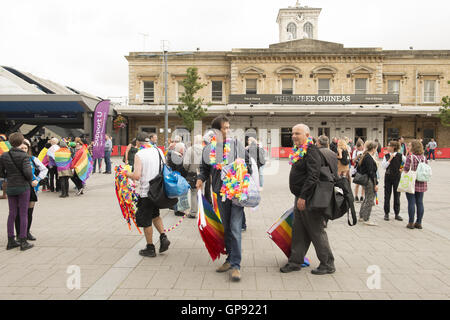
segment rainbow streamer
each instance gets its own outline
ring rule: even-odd
[[[93,169],[93,163],[92,158],[86,147],[81,148],[83,149],[78,150],[73,160],[72,161],[72,166],[77,174],[81,181],[85,182],[89,177]]]
[[[284,213],[272,226],[267,232],[269,236],[274,242],[283,252],[289,259],[291,251],[292,235],[292,229],[294,214],[294,208],[291,208]],[[311,265],[309,259],[305,257],[304,260],[304,264],[301,266],[304,267]]]
[[[198,226],[200,234],[211,257],[213,261],[219,258],[221,254],[226,254],[225,244],[224,237],[224,229],[221,221],[210,204],[202,194],[199,189],[198,196],[198,202],[199,206],[198,211]]]
[[[220,196],[226,196],[226,198],[230,200],[235,198],[241,201],[247,199],[248,195],[248,189],[250,182],[250,176],[248,173],[247,167],[243,159],[236,159],[231,167],[226,174],[225,178],[223,179],[223,183],[220,192]]]
[[[38,158],[42,163],[44,158],[47,154],[48,150],[48,148],[44,147],[40,152],[38,156]]]
[[[71,165],[71,153],[69,149],[67,148],[61,148],[55,152],[55,162],[57,166],[57,171],[62,171],[70,169]]]
[[[6,152],[7,152],[11,149],[11,145],[10,145],[9,141],[1,141],[0,144],[0,155],[1,155]]]
[[[379,203],[378,195],[379,194],[375,193],[376,203],[377,206]]]
[[[120,166],[115,166],[115,188],[116,194],[124,219],[126,220],[130,230],[131,230],[131,222],[133,222],[137,229],[140,234],[142,234],[136,223],[136,215],[138,196],[136,192],[134,182],[126,176],[126,172],[131,170],[128,165],[124,167]]]

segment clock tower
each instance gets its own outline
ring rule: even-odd
[[[279,28],[279,42],[297,40],[306,38],[318,40],[318,18],[322,9],[320,8],[310,8],[306,6],[302,7],[298,0],[294,7],[289,7],[284,9],[280,9],[278,14],[277,21]]]

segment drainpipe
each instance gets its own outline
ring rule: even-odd
[[[416,72],[415,79],[416,83],[415,84],[415,96],[416,94],[415,100],[415,104],[417,107],[418,103],[418,71],[416,67]]]

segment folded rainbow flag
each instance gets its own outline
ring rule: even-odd
[[[206,199],[201,193],[201,189],[198,192],[198,226],[200,234],[211,257],[213,261],[219,258],[221,254],[226,254],[224,236],[224,229],[222,223],[220,219],[216,214],[210,204]]]
[[[283,214],[267,232],[269,236],[289,259],[291,251],[292,235],[292,229],[294,213],[294,208],[292,207]],[[304,260],[304,264],[301,266],[304,267],[311,265],[309,259],[305,257]]]
[[[72,161],[72,166],[80,179],[84,182],[88,179],[93,169],[93,163],[92,158],[86,147],[83,147],[83,148],[77,151],[73,160]]]
[[[10,145],[9,141],[1,141],[0,144],[0,154],[1,156],[4,152],[8,152],[11,148],[11,145]]]
[[[44,147],[40,152],[38,156],[38,159],[42,162],[44,158],[47,154],[48,150],[48,148]]]
[[[67,170],[71,168],[71,151],[67,148],[61,148],[55,152],[55,162],[57,166],[57,171],[62,171]]]

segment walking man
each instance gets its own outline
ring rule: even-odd
[[[317,255],[320,262],[319,267],[311,271],[312,274],[319,275],[330,274],[335,272],[334,259],[328,240],[327,234],[324,228],[325,222],[323,215],[308,209],[306,206],[306,202],[313,194],[315,187],[319,180],[321,164],[321,158],[319,149],[314,144],[310,135],[310,128],[304,124],[297,124],[292,131],[292,138],[295,147],[290,157],[292,166],[289,178],[289,185],[291,193],[295,196],[294,209],[294,216],[292,230],[291,254],[287,264],[279,269],[283,273],[287,273],[300,270],[307,252],[312,241]]]
[[[147,241],[147,245],[145,249],[139,251],[140,255],[148,257],[156,257],[155,247],[153,243],[153,230],[152,225],[154,225],[160,234],[160,253],[167,251],[169,247],[170,242],[164,232],[164,228],[159,209],[155,205],[148,197],[148,193],[150,186],[149,181],[153,180],[159,173],[159,167],[160,161],[164,161],[164,156],[159,148],[151,147],[147,141],[147,134],[140,132],[136,138],[136,147],[140,150],[135,154],[134,171],[126,174],[131,179],[140,181],[140,186],[136,217],[136,223],[138,227],[144,228],[144,234]]]

